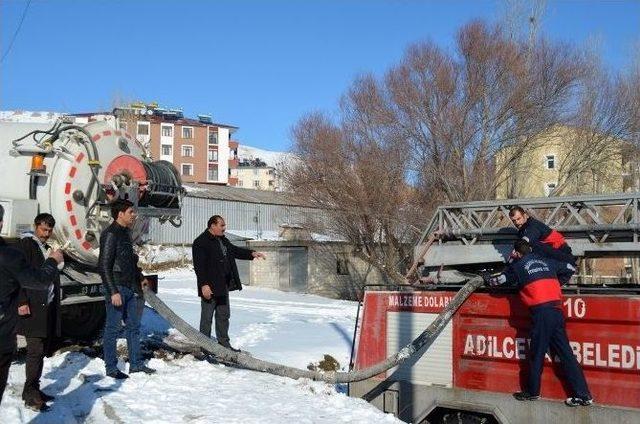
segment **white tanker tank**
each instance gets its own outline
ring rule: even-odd
[[[79,337],[89,337],[101,324],[104,314],[104,308],[100,282],[96,267],[99,251],[100,234],[112,222],[109,203],[116,198],[126,198],[136,205],[139,216],[132,231],[134,243],[140,244],[145,241],[151,219],[159,219],[180,226],[180,205],[184,193],[179,175],[171,163],[164,161],[153,161],[147,155],[143,146],[131,135],[115,128],[115,121],[104,120],[81,125],[72,123],[72,118],[63,118],[53,124],[13,122],[0,122],[0,201],[6,210],[2,237],[15,240],[24,231],[32,228],[33,219],[37,213],[50,212],[56,220],[51,244],[64,248],[66,266],[62,278],[62,296],[64,332]]]

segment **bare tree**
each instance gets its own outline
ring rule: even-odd
[[[496,188],[510,178],[519,179],[519,160],[535,140],[537,135],[566,115],[565,108],[581,75],[582,59],[567,46],[550,44],[540,40],[531,51],[528,45],[509,39],[499,27],[490,27],[480,22],[474,22],[462,28],[458,36],[458,54],[454,56],[446,53],[431,43],[425,43],[411,47],[400,66],[392,69],[387,77],[387,86],[393,98],[397,125],[414,147],[414,164],[420,175],[422,189],[430,193],[438,192],[443,200],[458,201],[492,198]],[[501,161],[494,160],[501,151]],[[527,60],[530,53],[534,60]]]
[[[414,228],[424,226],[434,207],[443,202],[465,201],[493,198],[498,187],[511,180],[509,195],[516,196],[520,180],[526,174],[528,163],[521,159],[540,141],[540,134],[557,125],[587,125],[588,120],[576,110],[614,110],[599,98],[590,104],[584,88],[592,69],[585,55],[577,48],[560,43],[551,43],[538,36],[522,40],[509,36],[501,26],[475,21],[464,26],[457,34],[455,51],[445,50],[429,41],[411,45],[399,64],[390,69],[382,80],[368,74],[357,78],[342,100],[338,118],[334,120],[323,114],[313,113],[301,119],[293,129],[294,150],[301,161],[284,175],[289,187],[305,202],[331,210],[329,222],[320,223],[324,232],[331,231],[357,246],[362,257],[395,281],[403,282],[401,272],[416,234]],[[574,174],[579,165],[569,166]]]
[[[547,0],[503,0],[500,4],[499,10],[502,14],[498,18],[503,24],[506,33],[512,40],[527,41],[531,47],[533,46],[538,37],[543,18],[546,12],[547,4]]]
[[[618,77],[612,77],[599,69],[586,78],[576,99],[576,107],[575,115],[570,121],[570,126],[562,130],[562,147],[565,153],[559,162],[557,184],[551,195],[571,194],[583,192],[592,193],[607,191],[622,191],[623,151],[629,151],[628,130],[628,112],[631,100],[626,83]]]
[[[295,152],[301,159],[297,165],[286,171],[285,175],[289,188],[308,204],[325,209],[326,213],[321,221],[311,221],[306,224],[347,239],[356,247],[356,254],[398,283],[405,282],[397,266],[409,256],[410,243],[407,238],[413,231],[406,209],[412,205],[412,191],[405,181],[407,163],[405,143],[393,136],[388,139],[380,136],[384,131],[384,122],[375,122],[377,118],[361,113],[359,106],[368,110],[369,104],[375,105],[376,91],[369,78],[359,80],[343,101],[344,121],[341,125],[334,124],[326,116],[316,113],[303,118],[294,128]]]

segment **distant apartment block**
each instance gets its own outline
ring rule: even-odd
[[[133,103],[129,106],[114,109],[113,114],[117,119],[117,124],[119,128],[133,135],[142,142],[152,158],[172,162],[180,174],[183,182],[197,182],[235,185],[236,180],[231,171],[238,165],[237,155],[238,142],[231,139],[231,135],[236,131],[237,127],[213,122],[209,115],[200,115],[195,119],[185,117],[180,109],[166,109],[154,104]]]
[[[270,166],[258,159],[250,160],[244,159],[239,162],[238,167],[231,170],[231,176],[235,178],[235,184],[229,184],[238,187],[262,190],[269,190],[274,191],[277,189],[276,180],[276,172],[275,168]]]

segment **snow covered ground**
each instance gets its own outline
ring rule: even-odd
[[[57,397],[50,412],[39,414],[25,408],[20,398],[24,376],[24,364],[13,363],[0,412],[0,423],[174,423],[181,422],[206,423],[394,423],[398,421],[390,415],[383,414],[363,400],[350,398],[331,385],[305,380],[299,381],[197,361],[189,355],[174,360],[152,359],[149,365],[157,369],[157,374],[151,376],[135,374],[123,383],[104,376],[104,362],[76,352],[67,352],[45,360],[42,385],[45,391]],[[353,302],[331,300],[320,297],[247,287],[242,291],[231,294],[231,343],[263,359],[303,368],[312,362],[317,363],[326,354],[333,355],[344,369],[348,366],[356,306]],[[195,282],[192,272],[187,270],[172,270],[159,283],[160,297],[188,322],[197,327],[199,320],[199,301],[195,293]],[[168,330],[166,323],[148,308],[143,319],[144,334]]]

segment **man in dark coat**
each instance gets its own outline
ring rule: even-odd
[[[531,245],[533,252],[542,256],[558,261],[570,264],[575,273],[576,259],[572,253],[571,247],[567,244],[563,235],[558,231],[549,227],[542,222],[532,217],[520,206],[514,206],[509,211],[509,216],[512,222],[518,231],[518,237],[526,241]],[[573,273],[562,276],[560,281],[563,285],[568,283]]]
[[[57,264],[63,261],[63,254],[58,250],[52,252],[40,268],[33,268],[26,260],[25,256],[20,250],[7,246],[4,240],[0,237],[0,402],[6,385],[10,365],[16,346],[16,337],[15,332],[18,319],[18,300],[20,288],[37,289],[48,292],[50,286],[58,276]],[[4,209],[0,204],[0,230],[2,229],[4,214]],[[41,407],[46,410],[46,403]]]
[[[18,325],[18,333],[25,336],[26,344],[25,384],[23,390],[22,397],[27,407],[38,409],[45,402],[52,401],[54,397],[40,391],[40,381],[45,356],[51,355],[55,340],[60,336],[60,283],[57,277],[48,291],[24,289],[20,292],[18,313],[20,317]],[[35,268],[40,268],[45,261],[50,247],[47,242],[52,233],[55,223],[54,217],[47,213],[41,213],[34,218],[34,232],[25,233],[19,242],[17,246],[25,255],[28,263]]]
[[[192,247],[194,269],[197,277],[198,295],[201,299],[200,332],[210,338],[212,321],[215,311],[215,325],[216,337],[219,344],[234,351],[240,351],[231,346],[228,333],[230,316],[229,291],[242,290],[241,284],[235,259],[251,260],[255,258],[266,258],[264,254],[235,246],[225,237],[226,223],[220,215],[213,215],[208,222],[208,228],[194,240]]]
[[[155,373],[155,370],[144,365],[140,350],[140,323],[144,307],[143,289],[148,283],[137,264],[139,258],[134,252],[130,229],[134,225],[137,214],[133,204],[127,200],[116,200],[111,205],[111,214],[114,220],[112,224],[102,233],[100,239],[99,268],[105,292],[106,316],[103,343],[103,352],[107,376],[117,379],[124,379],[129,377],[117,368],[117,337],[121,327],[121,323],[124,319],[130,367],[129,373],[143,372],[147,374]]]
[[[558,231],[549,227],[542,222],[532,217],[520,206],[513,206],[509,211],[509,216],[512,222],[518,231],[518,237],[530,243],[534,252],[546,257],[563,262],[569,263],[575,266],[576,260],[572,253],[571,247],[567,244],[563,235]]]

